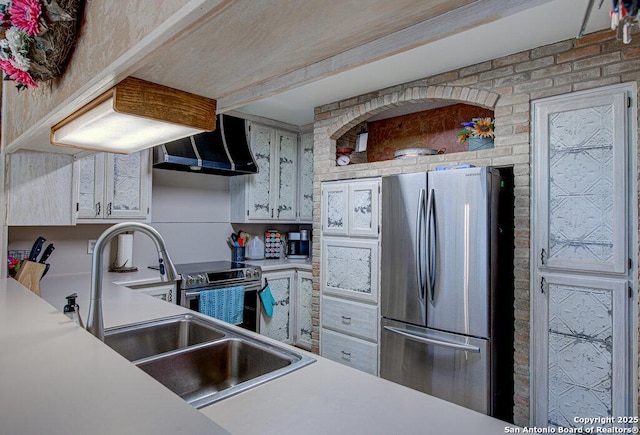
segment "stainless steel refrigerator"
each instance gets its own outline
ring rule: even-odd
[[[489,415],[495,415],[498,353],[493,339],[496,334],[495,308],[497,280],[498,210],[502,179],[497,169],[482,167],[387,176],[382,178],[381,341],[380,376],[387,379]]]

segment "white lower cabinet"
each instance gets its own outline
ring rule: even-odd
[[[378,375],[378,306],[327,296],[323,296],[322,301],[320,354],[324,357],[374,375]]]
[[[321,355],[334,361],[344,364],[373,375],[377,375],[377,365],[378,345],[374,343],[329,330],[323,328],[321,342]]]
[[[274,299],[272,316],[268,317],[262,309],[260,320],[260,332],[261,334],[285,343],[292,344],[292,340],[293,336],[292,331],[291,299],[295,282],[295,271],[280,271],[274,272],[263,273],[263,279],[267,281],[272,295]]]
[[[268,281],[271,292],[274,299],[273,313],[272,317],[268,317],[262,308],[260,319],[260,333],[271,338],[307,349],[311,349],[312,343],[312,325],[311,321],[312,297],[312,276],[311,272],[288,269],[283,271],[263,272],[263,279]]]

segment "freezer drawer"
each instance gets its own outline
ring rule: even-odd
[[[418,327],[386,319],[381,319],[381,343],[380,376],[392,381],[485,414],[490,414],[489,340],[466,337]]]

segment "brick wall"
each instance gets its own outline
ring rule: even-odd
[[[530,414],[529,366],[530,326],[530,153],[530,102],[535,99],[613,84],[640,81],[640,35],[635,35],[633,44],[625,45],[615,39],[613,32],[603,31],[577,39],[567,40],[381,90],[316,108],[314,128],[314,222],[313,226],[314,290],[313,308],[314,326],[313,338],[314,350],[318,351],[319,327],[320,195],[322,181],[387,175],[407,172],[428,171],[444,164],[473,164],[479,166],[512,166],[514,171],[515,217],[515,250],[514,255],[515,297],[515,369],[514,373],[515,391],[514,419],[516,424],[528,426]],[[336,140],[354,126],[373,115],[402,104],[415,103],[434,99],[471,104],[495,110],[495,149],[439,155],[404,160],[375,162],[339,167],[335,165]]]

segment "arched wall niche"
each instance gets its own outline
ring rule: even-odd
[[[427,148],[439,150],[445,153],[451,153],[468,151],[468,141],[460,145],[457,140],[457,132],[463,128],[461,123],[476,118],[489,117],[494,118],[494,108],[499,98],[499,94],[487,91],[463,87],[445,86],[423,86],[390,93],[362,102],[342,116],[327,129],[334,147],[354,147],[356,135],[365,127],[369,133],[367,153],[352,153],[352,163],[361,163],[381,161],[393,159],[394,150],[411,148]]]

